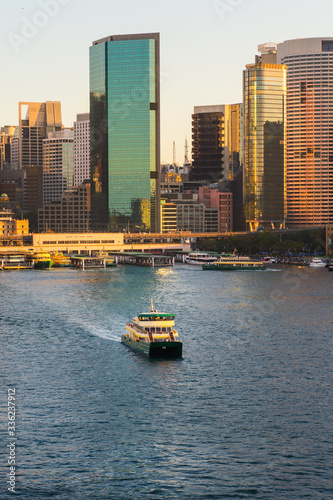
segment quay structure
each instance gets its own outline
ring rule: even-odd
[[[135,233],[136,234],[124,233],[48,233],[34,233],[24,236],[7,236],[0,239],[0,245],[3,251],[10,252],[16,251],[25,252],[40,251],[55,252],[57,251],[66,254],[72,254],[84,256],[93,256],[101,251],[112,255],[121,252],[129,252],[159,254],[163,254],[167,251],[173,251],[177,250],[186,251],[191,251],[191,244],[190,239],[187,234],[183,234]]]

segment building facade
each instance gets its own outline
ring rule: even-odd
[[[168,202],[165,200],[161,200],[161,233],[173,232],[177,230],[177,205],[174,203]]]
[[[61,103],[56,101],[48,101],[44,103],[32,102],[19,102],[19,124],[18,153],[19,169],[27,169],[26,186],[26,209],[29,211],[37,211],[43,204],[43,139],[47,138],[49,132],[62,131]]]
[[[77,114],[76,122],[74,122],[74,185],[78,185],[82,183],[86,180],[90,179],[90,117],[88,113]]]
[[[216,232],[220,233],[231,232],[233,231],[233,193],[226,191],[221,191],[208,187],[203,186],[199,188],[199,195],[198,202],[204,204],[206,210],[205,217],[205,232]]]
[[[16,126],[5,126],[0,129],[0,170],[7,169],[11,169],[11,164],[12,142],[14,137]]]
[[[243,87],[244,109],[244,206],[247,229],[255,230],[260,226],[268,228],[278,228],[284,226],[285,214],[284,204],[285,190],[284,167],[285,163],[286,81],[287,66],[271,63],[276,60],[276,52],[275,47],[262,53],[262,57],[257,57],[255,64],[248,64],[244,73]],[[266,49],[265,45],[262,50]]]
[[[205,229],[205,208],[204,204],[199,204],[198,202],[192,203],[183,203],[177,204],[177,230],[182,231],[187,231],[203,233]]]
[[[26,168],[32,166],[37,166],[42,167],[43,159],[43,141],[47,136],[49,132],[62,130],[61,106],[61,102],[48,101],[44,103],[32,102],[19,102],[19,168]]]
[[[43,140],[43,205],[59,200],[66,190],[70,189],[74,184],[74,134],[72,130],[65,130],[57,132],[52,132],[48,134],[48,138]]]
[[[160,231],[160,223],[159,169],[160,163],[160,62],[159,33],[111,36],[94,42],[90,49],[90,146],[92,225],[93,229],[117,231],[127,229],[134,231]]]
[[[224,164],[225,160],[224,153],[225,110],[223,105],[219,106],[195,106],[192,118],[192,167],[190,173],[190,181],[198,181],[206,183],[213,183],[217,182],[223,178],[225,174],[224,169]]]
[[[49,203],[42,208],[38,210],[38,230],[40,233],[50,231],[57,233],[74,232],[82,232],[90,230],[90,181],[86,181],[82,184],[73,188],[61,196],[60,200]]]
[[[286,211],[288,227],[302,227],[319,226],[333,222],[333,38],[312,38],[286,41],[277,45],[277,57],[279,62],[288,68],[287,77],[287,125],[286,142],[287,146],[286,169]]]

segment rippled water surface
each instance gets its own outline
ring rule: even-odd
[[[117,499],[124,500],[249,498],[254,499],[332,499],[332,392],[333,274],[324,269],[277,267],[267,271],[239,272],[204,272],[195,266],[179,266],[173,268],[143,269],[129,266],[102,270],[63,270],[6,272],[0,273],[1,388],[1,471],[0,498],[6,497],[7,427],[7,388],[16,387],[17,417],[17,497],[27,499]],[[158,308],[176,314],[176,325],[184,344],[182,360],[150,360],[127,349],[119,342],[126,321],[149,307],[151,296]]]

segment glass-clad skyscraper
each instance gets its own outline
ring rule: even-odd
[[[159,65],[159,33],[147,34],[110,36],[94,42],[90,49],[90,99],[91,185],[91,229],[100,230],[120,231],[125,229],[132,231],[160,231],[159,200],[160,130]]]
[[[271,228],[277,228],[283,225],[285,216],[284,209],[284,199],[285,195],[284,182],[285,147],[284,143],[285,133],[286,70],[285,66],[272,63],[276,57],[276,51],[271,54],[269,50],[267,56],[258,57],[256,63],[247,65],[244,74],[244,203],[246,221],[250,230],[255,230],[260,226]]]

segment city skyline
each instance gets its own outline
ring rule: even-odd
[[[89,112],[89,76],[88,50],[93,40],[114,34],[161,32],[161,127],[162,161],[172,161],[174,140],[176,144],[176,157],[178,162],[182,162],[184,157],[185,136],[191,146],[191,117],[195,106],[242,102],[242,71],[257,52],[257,45],[267,42],[282,42],[293,38],[330,37],[329,13],[333,8],[328,2],[322,2],[326,7],[324,20],[320,9],[314,9],[312,1],[302,2],[302,9],[283,0],[278,4],[265,4],[265,11],[257,0],[250,3],[238,0],[182,2],[182,6],[172,0],[167,4],[146,0],[138,4],[133,1],[112,5],[103,0],[97,0],[92,7],[86,0],[79,4],[77,0],[48,0],[24,3],[20,0],[15,0],[6,6],[6,15],[1,19],[3,38],[3,60],[9,76],[2,84],[2,96],[6,95],[6,100],[2,99],[0,126],[18,124],[18,101],[42,102],[48,100],[61,101],[63,113],[63,122],[66,127],[73,126],[77,114]],[[297,27],[294,21],[297,13]],[[80,17],[76,15],[80,7]]]

